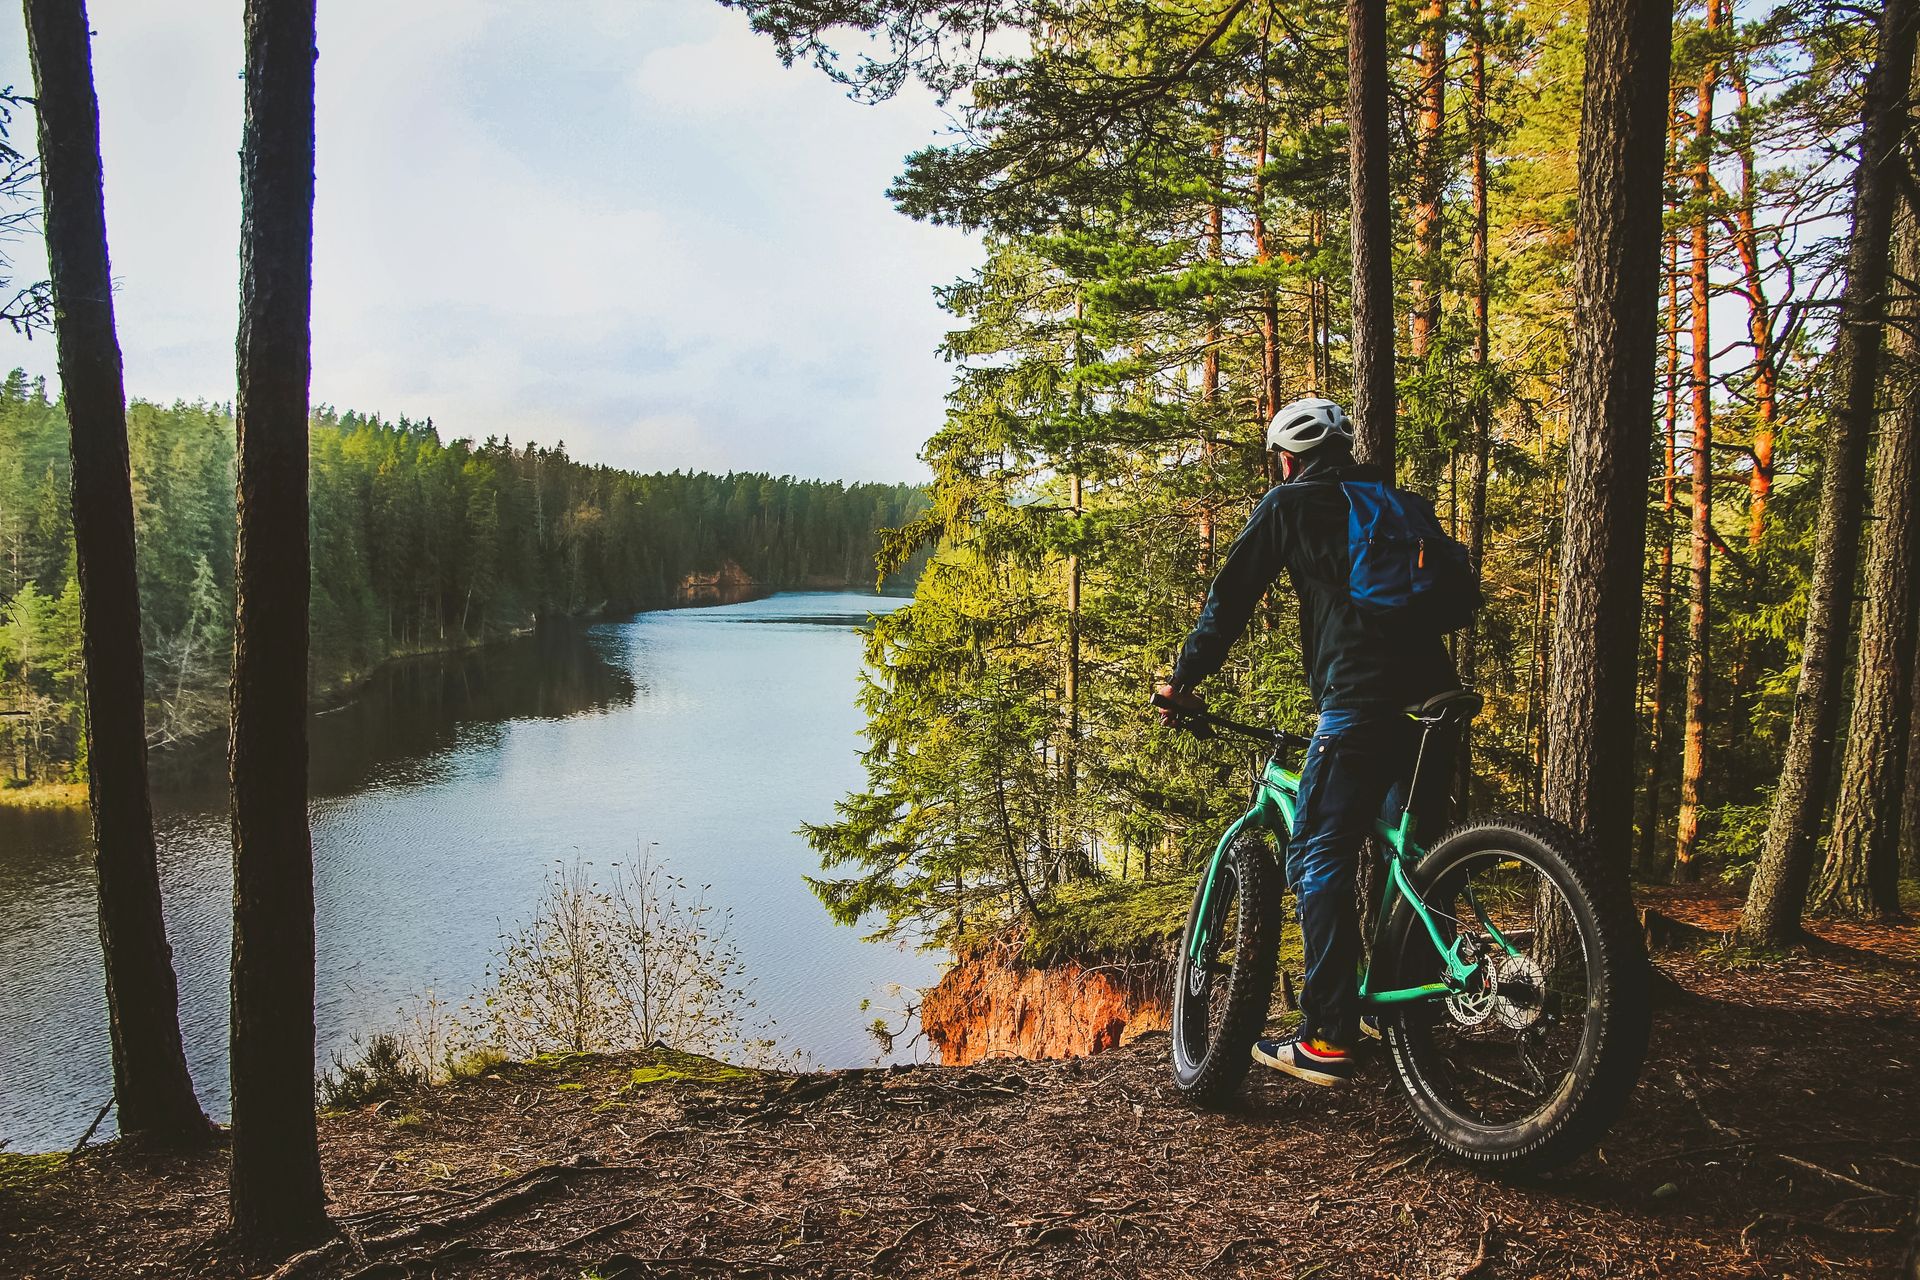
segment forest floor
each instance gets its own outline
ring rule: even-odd
[[[1808,1277],[1889,1275],[1908,1238],[1920,1172],[1920,930],[1824,923],[1812,948],[1766,962],[1729,953],[1663,954],[1659,963],[1686,991],[1658,1010],[1654,1052],[1630,1112],[1600,1150],[1549,1181],[1503,1182],[1430,1155],[1379,1060],[1346,1090],[1319,1090],[1257,1069],[1236,1110],[1196,1113],[1169,1086],[1164,1035],[1092,1059],[763,1076],[663,1052],[501,1067],[479,1080],[394,1097],[322,1119],[323,1154],[333,1211],[349,1238],[277,1271],[278,1276],[705,1277],[724,1275],[1436,1277],[1451,1280],[1551,1277]],[[0,1275],[33,1277],[236,1276],[276,1273],[222,1246],[224,1154],[150,1156],[113,1143],[71,1159],[15,1157],[0,1166]],[[1733,902],[1705,891],[1658,895],[1666,914],[1715,930],[1730,924]]]

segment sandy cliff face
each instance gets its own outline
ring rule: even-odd
[[[1144,1033],[1168,1028],[1169,975],[1164,964],[1100,965],[1065,964],[1040,967],[1018,964],[1010,950],[990,950],[961,960],[925,995],[919,1018],[943,1065],[958,1066],[996,1057],[1051,1058],[1092,1054],[1124,1044]]]

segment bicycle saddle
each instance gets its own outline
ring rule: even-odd
[[[1427,721],[1450,719],[1468,721],[1474,718],[1482,708],[1485,699],[1479,694],[1471,690],[1457,689],[1437,694],[1424,701],[1406,708],[1406,713],[1416,719]]]

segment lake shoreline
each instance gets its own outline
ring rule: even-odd
[[[410,664],[451,659],[525,640],[555,627],[581,627],[628,620],[646,614],[720,607],[762,599],[778,594],[857,593],[856,584],[824,585],[812,581],[794,588],[741,583],[717,597],[709,592],[629,611],[603,608],[517,628],[478,640],[410,648],[390,653],[363,671],[351,672],[312,691],[309,701],[309,715],[330,714],[354,702],[378,676]],[[39,783],[0,788],[0,810],[84,810],[89,803],[88,786],[83,780],[75,782]],[[194,756],[210,750],[224,727],[218,724],[151,753],[150,783],[164,786],[170,773],[192,774]],[[911,593],[873,592],[874,598],[911,598]]]

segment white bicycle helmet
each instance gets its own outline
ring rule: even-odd
[[[1355,438],[1355,431],[1347,413],[1337,404],[1327,399],[1310,397],[1297,400],[1285,406],[1274,415],[1267,432],[1268,449],[1280,449],[1293,454],[1305,454],[1333,440],[1340,441],[1350,448]]]

